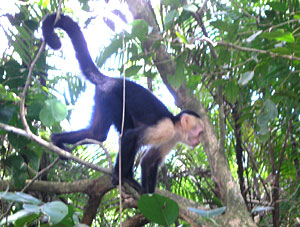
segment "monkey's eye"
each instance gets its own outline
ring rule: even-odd
[[[200,137],[203,132],[203,130],[200,130],[198,134],[198,137]]]

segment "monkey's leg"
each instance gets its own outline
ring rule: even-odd
[[[153,193],[155,192],[156,180],[157,182],[158,169],[162,160],[159,148],[151,148],[143,158],[141,165],[142,171],[142,184],[143,192],[146,193]]]
[[[102,142],[106,140],[107,134],[112,123],[111,123],[109,115],[101,112],[97,107],[96,105],[93,115],[92,119],[91,124],[88,128],[79,130],[78,131],[68,132],[53,134],[51,136],[51,141],[57,146],[68,151],[68,147],[67,149],[64,144],[74,144],[82,140],[87,139],[94,139],[98,141]]]
[[[139,148],[139,138],[143,133],[144,128],[137,128],[135,129],[128,129],[124,135],[123,135],[121,143],[121,177],[122,181],[126,180],[129,184],[135,188],[138,192],[141,192],[141,187],[139,183],[133,179],[133,168],[136,154]],[[118,184],[119,176],[119,155],[118,153],[116,160],[114,169],[113,180],[112,178],[113,184],[117,185]]]

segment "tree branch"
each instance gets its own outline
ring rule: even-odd
[[[51,143],[48,142],[37,136],[30,131],[28,133],[24,130],[11,126],[1,123],[0,124],[0,128],[1,128],[7,131],[12,132],[25,137],[35,142],[45,148],[65,158],[70,159],[76,162],[95,170],[111,175],[112,173],[111,169],[104,168],[81,159],[78,157],[56,146]]]
[[[107,175],[104,175],[96,179],[90,179],[80,180],[73,182],[60,182],[40,181],[36,181],[31,184],[25,191],[32,191],[45,192],[59,194],[82,193],[90,194],[97,193],[103,191],[107,191],[115,187],[111,182],[111,177]],[[9,191],[13,191],[18,190],[14,185],[12,181],[4,180],[0,180],[0,190],[2,191],[6,189],[7,185],[9,186]],[[29,184],[33,180],[26,180],[25,184]]]
[[[224,41],[219,41],[215,44],[218,45],[219,45],[228,47],[243,51],[252,52],[262,54],[267,54],[271,56],[272,57],[279,57],[290,60],[296,60],[300,61],[300,57],[298,57],[291,55],[284,55],[276,53],[269,51],[263,50],[252,48],[244,47],[240,46],[230,43],[228,43]]]

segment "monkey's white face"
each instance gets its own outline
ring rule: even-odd
[[[202,124],[198,123],[199,124],[196,124],[194,128],[187,132],[187,139],[186,144],[192,147],[196,147],[200,142],[200,139],[201,135],[203,132]]]
[[[182,139],[181,137],[182,142],[189,146],[194,147],[195,147],[200,143],[200,139],[203,132],[203,125],[201,119],[195,117],[191,115],[186,114],[182,116],[181,122],[182,134]]]

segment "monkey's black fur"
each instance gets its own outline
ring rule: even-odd
[[[45,42],[54,49],[59,49],[61,46],[60,38],[54,33],[54,28],[60,28],[66,31],[72,42],[81,69],[86,78],[96,86],[95,98],[95,104],[90,126],[88,128],[76,131],[56,134],[51,135],[51,139],[54,144],[62,148],[68,150],[63,144],[74,144],[86,138],[94,139],[100,141],[105,141],[107,136],[108,131],[111,125],[114,125],[119,132],[121,131],[122,115],[123,85],[123,78],[113,78],[103,75],[94,64],[88,51],[87,44],[79,26],[69,17],[64,15],[60,15],[60,19],[54,24],[56,14],[52,14],[47,16],[43,22],[42,29]],[[125,89],[126,87],[126,95],[125,100],[126,106],[125,111],[124,134],[122,138],[122,180],[127,179],[136,186],[139,184],[133,180],[133,168],[135,156],[142,142],[142,136],[147,128],[156,124],[161,120],[165,118],[169,118],[175,123],[179,121],[183,113],[190,114],[194,116],[199,117],[195,112],[189,110],[181,113],[175,116],[150,92],[141,86],[131,81],[126,80]],[[155,155],[158,151],[154,151],[151,159],[144,160],[142,163],[142,180],[143,192],[154,192],[159,162],[161,162],[159,154]],[[114,172],[113,182],[118,184],[118,158],[117,156]]]

